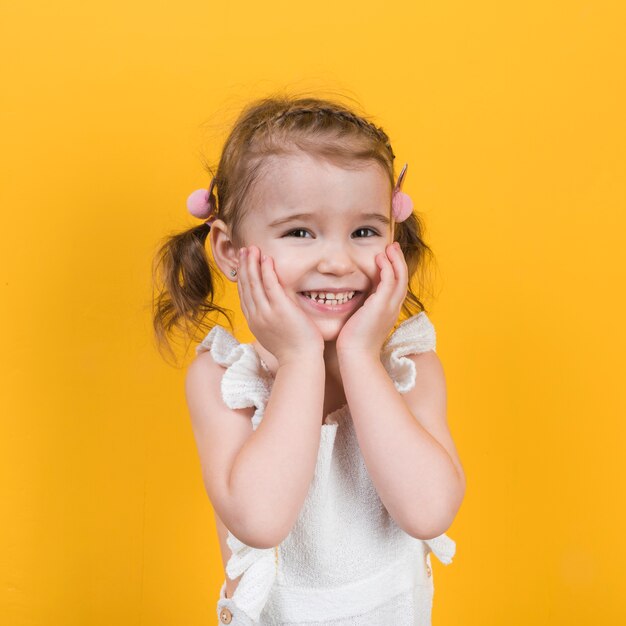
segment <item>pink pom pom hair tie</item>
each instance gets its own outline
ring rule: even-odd
[[[392,213],[393,217],[396,222],[402,222],[410,216],[413,210],[413,203],[411,197],[400,189],[401,187],[408,167],[408,163],[405,163],[399,175],[392,194]]]
[[[210,224],[217,218],[216,214],[216,200],[214,192],[214,187],[217,180],[213,177],[208,189],[199,189],[192,192],[187,199],[187,207],[189,212],[194,216],[201,219],[205,219],[205,223]]]

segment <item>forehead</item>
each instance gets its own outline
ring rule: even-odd
[[[292,212],[309,212],[320,215],[326,213],[337,215],[356,211],[360,213],[377,211],[386,214],[390,211],[391,186],[388,176],[379,163],[373,160],[361,163],[358,168],[345,168],[324,159],[318,158],[302,153],[273,156],[263,163],[262,172],[251,190],[249,206],[250,211],[249,216],[280,218]]]

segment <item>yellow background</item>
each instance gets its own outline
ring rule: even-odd
[[[626,623],[624,595],[624,363],[623,296],[626,268],[625,5],[617,1],[435,2],[187,2],[5,2],[0,20],[2,181],[2,222],[0,255],[2,387],[0,577],[0,621],[10,626],[214,625],[217,596],[223,579],[211,507],[205,493],[184,397],[184,368],[171,368],[157,353],[150,332],[150,264],[160,238],[197,222],[185,212],[187,194],[208,184],[200,156],[215,159],[228,125],[245,102],[276,89],[337,91],[352,96],[389,132],[399,163],[411,163],[405,187],[423,216],[438,263],[434,298],[428,303],[448,381],[450,426],[467,473],[467,498],[448,533],[457,543],[457,555],[447,568],[434,558],[434,626],[616,625]]]

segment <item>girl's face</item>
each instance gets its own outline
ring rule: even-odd
[[[380,282],[380,273],[374,257],[393,241],[390,222],[391,185],[380,164],[373,162],[357,170],[349,170],[301,153],[272,158],[272,164],[256,185],[240,228],[240,234],[245,246],[256,245],[265,254],[273,258],[277,276],[287,295],[302,308],[317,325],[326,341],[335,341],[348,318],[359,308]],[[312,294],[335,294],[335,304],[318,303],[308,297]]]

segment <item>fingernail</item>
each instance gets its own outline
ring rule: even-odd
[[[265,261],[267,257],[264,253],[262,256],[262,260]]]

